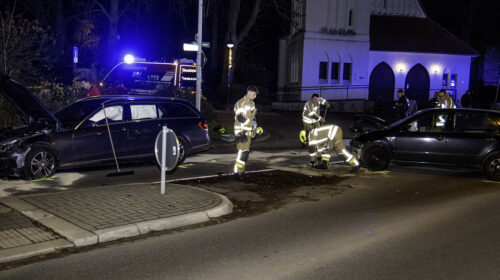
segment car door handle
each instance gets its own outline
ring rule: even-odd
[[[139,130],[135,130],[137,129],[131,131],[131,133],[135,135],[137,135],[141,134],[141,131]]]
[[[113,133],[124,132],[127,130],[126,127],[121,127],[123,128],[117,129],[112,130]]]
[[[486,140],[484,141],[491,142],[496,141],[496,139],[494,138],[488,138],[483,140]]]

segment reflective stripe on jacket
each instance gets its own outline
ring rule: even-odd
[[[246,96],[237,101],[234,106],[235,116],[234,131],[235,135],[239,134],[240,132],[245,131],[251,132],[253,127],[253,121],[255,117],[256,112],[255,103]],[[242,123],[237,119],[240,114],[245,119]]]
[[[317,103],[313,102],[313,100],[311,97],[306,103],[303,110],[302,117],[303,122],[311,124],[319,122],[320,116],[320,105],[326,105],[330,103],[326,100],[322,98],[318,98],[318,102]]]

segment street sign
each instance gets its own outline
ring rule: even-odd
[[[75,46],[73,48],[73,63],[76,64],[78,63],[78,48],[79,47]]]
[[[173,170],[176,166],[179,159],[179,142],[177,137],[175,133],[170,129],[164,127],[158,134],[156,138],[155,147],[155,153],[157,162],[161,168],[167,171]],[[162,166],[162,154],[165,150],[165,166]],[[166,146],[162,147],[162,143],[165,138],[166,142]]]
[[[175,168],[178,162],[179,158],[179,142],[177,137],[175,133],[171,130],[166,127],[168,126],[163,126],[161,131],[157,135],[155,143],[155,153],[157,161],[160,166],[161,172],[161,194],[165,194],[165,172],[171,170]]]
[[[183,50],[188,52],[191,51],[198,51],[198,45],[196,41],[191,42],[193,43],[184,43],[183,46]],[[210,48],[210,42],[202,42],[202,48]]]

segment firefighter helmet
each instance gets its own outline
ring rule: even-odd
[[[301,130],[299,134],[299,137],[302,144],[306,145],[307,143],[307,137],[306,130]]]

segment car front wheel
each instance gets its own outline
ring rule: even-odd
[[[483,170],[486,175],[491,179],[496,181],[500,181],[500,153],[495,153],[487,157],[483,165]]]
[[[368,148],[367,149],[363,155],[363,161],[366,167],[371,170],[377,171],[386,169],[390,161],[390,155],[389,151],[385,148],[380,146],[373,146]]]
[[[24,173],[27,178],[34,179],[38,179],[42,178],[49,177],[55,174],[56,168],[56,158],[54,153],[50,150],[46,148],[42,147],[33,147],[32,151],[29,151],[25,159],[24,169]]]
[[[185,138],[181,136],[178,137],[179,143],[179,157],[178,164],[180,164],[184,162],[189,151],[189,147]]]

